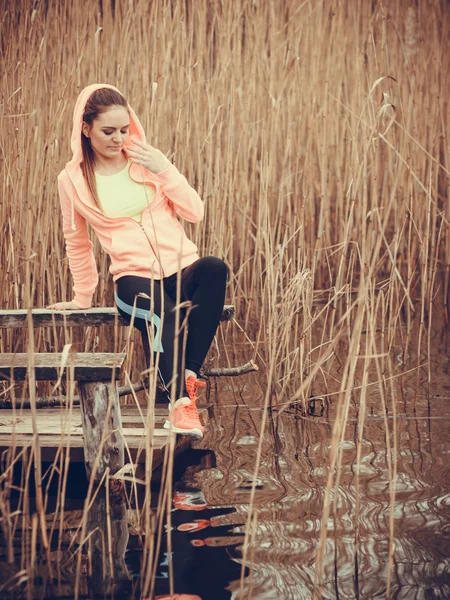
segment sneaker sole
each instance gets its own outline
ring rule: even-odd
[[[196,437],[200,439],[203,438],[203,434],[200,430],[195,428],[191,429],[184,429],[174,426],[168,421],[166,421],[163,427],[168,430],[168,429],[172,428],[173,431],[180,434],[189,435]]]

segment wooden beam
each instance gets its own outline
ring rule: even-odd
[[[79,352],[70,354],[64,369],[70,368],[73,362],[75,371],[74,379],[78,381],[109,381],[120,378],[125,362],[126,354],[102,353],[85,353]],[[0,355],[0,380],[26,380],[29,358],[27,353],[5,353]],[[34,353],[35,380],[42,380],[57,381],[61,373],[62,353]]]
[[[103,308],[92,308],[84,310],[76,310],[64,311],[58,310],[36,309],[31,310],[34,327],[50,327],[55,326],[59,327],[64,326],[70,327],[79,326],[85,327],[90,326],[113,326],[117,319],[117,324],[121,326],[129,326],[128,321],[120,315],[115,307],[105,307]],[[0,310],[0,328],[20,328],[27,327],[27,317],[28,311],[25,309],[7,310]],[[235,309],[233,305],[225,305],[222,314],[221,321],[229,321],[234,317]]]

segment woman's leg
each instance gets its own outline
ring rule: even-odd
[[[156,364],[156,356],[159,351],[159,360],[158,369],[160,378],[170,396],[171,381],[173,377],[173,368],[175,355],[174,348],[176,325],[176,314],[174,310],[175,304],[171,297],[165,292],[163,283],[163,296],[161,292],[161,282],[157,280],[151,280],[147,278],[134,276],[123,276],[117,280],[115,298],[118,310],[129,322],[134,311],[134,325],[145,336],[149,335],[150,352],[153,350]],[[176,399],[186,395],[184,373],[181,375],[181,363],[182,353],[178,352],[177,372],[179,375],[176,382]],[[185,313],[181,310],[179,325],[183,322]],[[148,297],[139,297],[139,293],[143,293]],[[179,336],[179,343],[182,344],[182,336]],[[152,337],[152,323],[154,335]],[[167,282],[170,288],[170,281]]]
[[[192,301],[192,307],[189,312],[188,321],[188,335],[186,347],[186,355],[185,368],[192,371],[198,375],[212,342],[222,315],[225,298],[225,290],[228,277],[228,268],[222,260],[213,256],[208,256],[200,259],[183,269],[181,279],[182,299]],[[171,281],[171,285],[166,287],[166,291],[174,300],[176,291],[176,279]]]

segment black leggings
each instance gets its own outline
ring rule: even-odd
[[[183,365],[183,349],[187,320],[187,335],[184,368],[192,370],[198,374],[212,342],[223,311],[228,273],[228,268],[222,260],[211,255],[200,259],[182,270],[180,302],[190,301],[192,305],[186,318],[186,308],[179,309],[179,326],[177,366],[176,398],[186,395]],[[130,322],[134,311],[134,326],[138,328],[146,340],[150,333],[149,345],[154,352],[159,352],[159,376],[168,393],[172,379],[175,356],[176,311],[177,273],[161,280],[152,280],[148,278],[135,276],[122,276],[116,282],[115,300],[119,312]],[[153,322],[153,332],[146,329]],[[143,293],[148,297],[139,297],[139,293]],[[161,295],[161,285],[163,289],[163,299]]]

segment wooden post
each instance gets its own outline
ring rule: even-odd
[[[95,476],[95,480],[100,480],[108,467],[112,476],[124,465],[124,443],[123,439],[119,399],[115,382],[94,382],[80,381],[79,385],[80,391],[80,400],[84,438],[84,447],[85,465],[89,479],[94,465],[98,455],[98,463]],[[108,420],[107,418],[109,402],[111,404]]]

